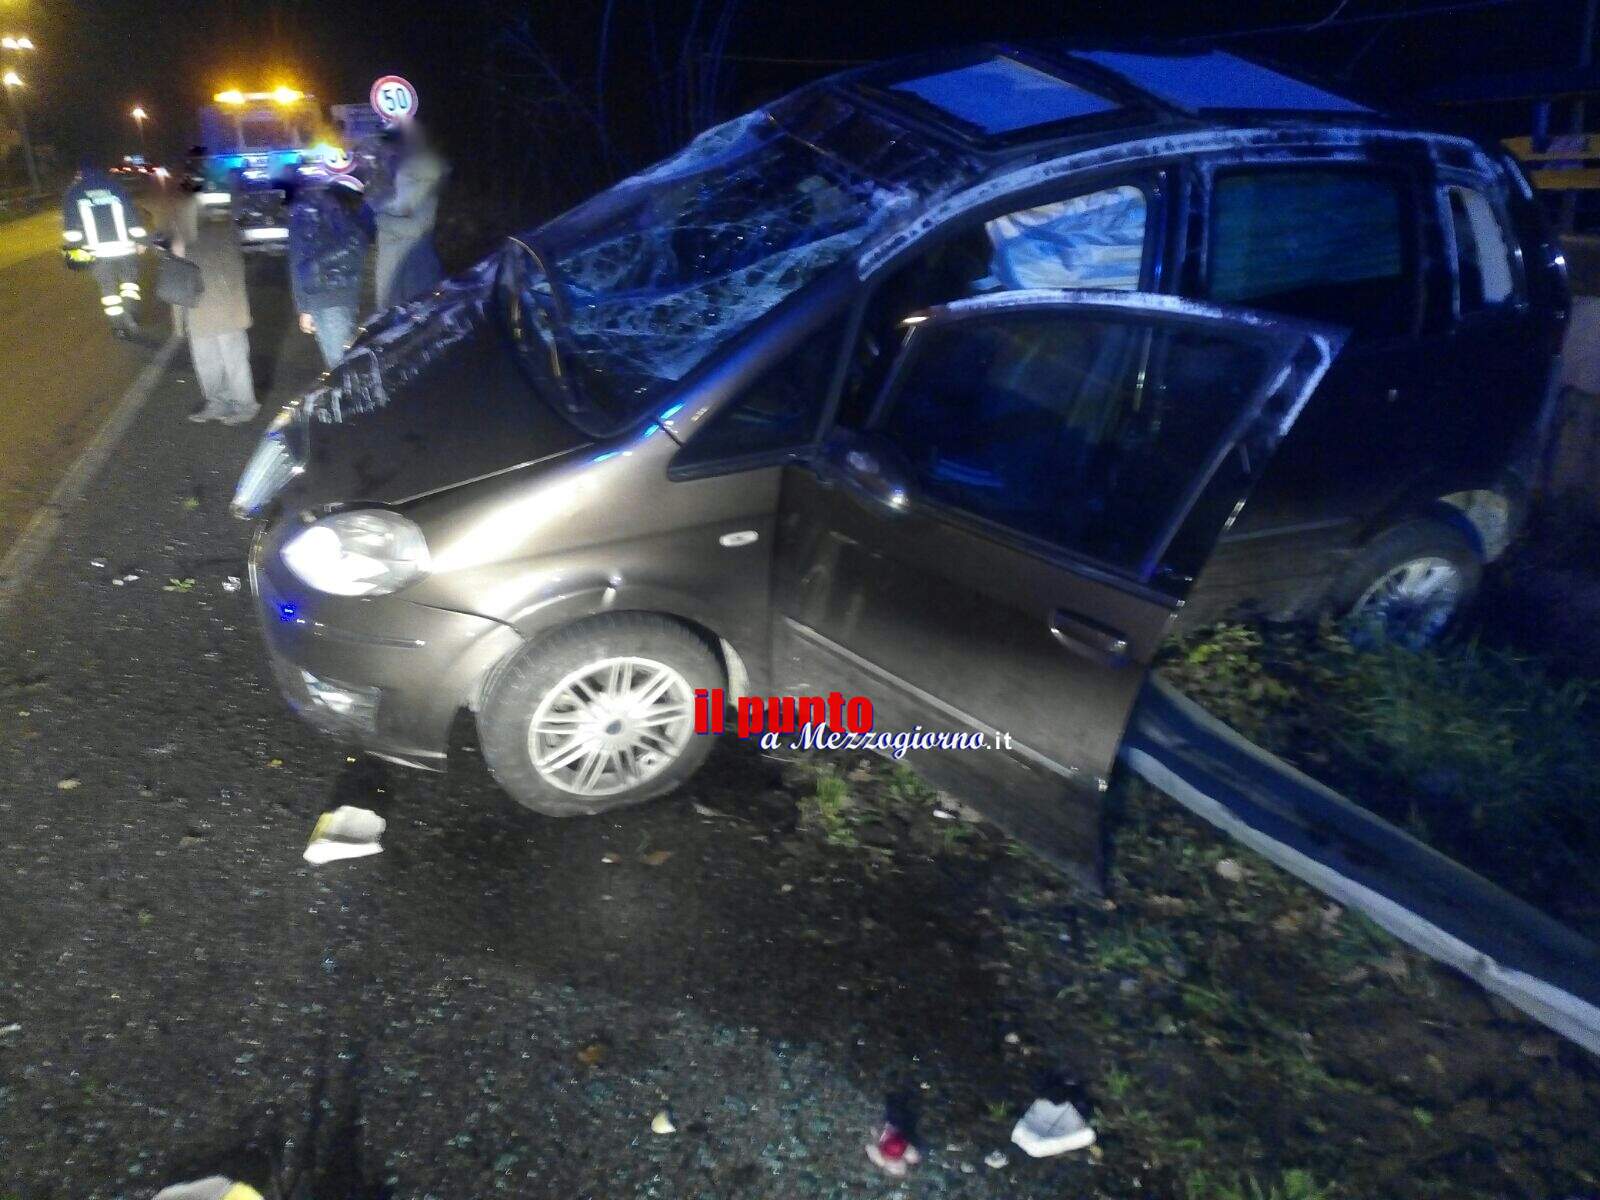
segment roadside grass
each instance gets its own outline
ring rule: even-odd
[[[1320,1182],[1309,1172],[1291,1169],[1283,1172],[1278,1178],[1263,1185],[1255,1176],[1224,1178],[1211,1172],[1197,1171],[1184,1181],[1184,1200],[1331,1200],[1341,1194],[1332,1185]]]
[[[1562,676],[1546,661],[1469,640],[1414,653],[1394,646],[1359,651],[1330,623],[1313,630],[1219,624],[1170,646],[1159,669],[1181,689],[1241,732],[1505,887],[1577,924],[1600,925],[1600,889],[1586,882],[1600,848],[1600,680]]]
[[[842,849],[854,849],[860,845],[856,830],[861,815],[851,795],[848,782],[833,766],[824,766],[815,772],[811,793],[800,800],[800,824],[819,829],[829,844]]]
[[[997,1098],[992,1078],[965,1102],[947,1095],[948,1109],[1004,1130],[1042,1071],[1075,1081],[1100,1139],[1069,1176],[1085,1195],[1157,1194],[1180,1200],[1349,1200],[1378,1195],[1433,1200],[1498,1200],[1507,1195],[1582,1195],[1600,1179],[1600,1145],[1592,1139],[1592,1113],[1600,1107],[1600,1075],[1588,1061],[1352,913],[1209,828],[1130,773],[1117,772],[1107,797],[1111,842],[1104,896],[1081,893],[1013,842],[920,782],[906,765],[828,755],[786,767],[801,833],[831,857],[856,856],[867,879],[933,875],[953,898],[975,949],[973,969],[1005,998],[1009,1036],[999,1052],[1015,1085]],[[1333,628],[1285,630],[1225,624],[1169,647],[1161,669],[1191,695],[1248,736],[1537,903],[1552,870],[1586,870],[1598,847],[1595,684],[1563,679],[1543,662],[1467,641],[1424,654],[1358,651]]]
[[[1070,1080],[1100,1138],[1092,1149],[1064,1163],[1067,1191],[1085,1196],[1158,1195],[1179,1200],[1356,1200],[1377,1195],[1432,1200],[1500,1200],[1505,1195],[1572,1195],[1600,1171],[1600,1145],[1583,1149],[1600,1096],[1600,1074],[1375,927],[1202,824],[1138,778],[1119,772],[1107,796],[1113,839],[1104,896],[1083,894],[1002,835],[922,785],[905,767],[846,755],[790,764],[785,774],[800,811],[796,832],[829,858],[852,857],[875,888],[918,877],[955,901],[949,918],[973,948],[971,968],[1005,1003],[1001,1038],[972,1092],[943,1091],[941,1119],[991,1128],[1002,1138],[1042,1077]],[[1267,674],[1286,689],[1294,687],[1244,636],[1231,643],[1245,649],[1238,678]],[[890,927],[876,921],[857,935],[867,944]]]

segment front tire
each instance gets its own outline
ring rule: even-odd
[[[523,806],[548,816],[594,815],[648,800],[675,789],[698,769],[711,750],[712,737],[694,733],[694,691],[725,686],[724,670],[709,646],[685,626],[665,617],[644,613],[623,613],[588,619],[557,631],[523,649],[494,675],[476,720],[486,764],[502,787]]]
[[[1384,531],[1368,542],[1348,565],[1334,593],[1335,608],[1349,623],[1352,639],[1359,644],[1391,643],[1417,650],[1438,640],[1478,588],[1483,568],[1476,547],[1462,531],[1439,519],[1418,518]]]

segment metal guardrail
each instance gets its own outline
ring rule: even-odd
[[[1141,696],[1120,751],[1121,760],[1140,776],[1207,821],[1341,903],[1360,912],[1418,950],[1453,967],[1561,1035],[1600,1056],[1600,947],[1251,743],[1161,680],[1152,679]]]
[[[1536,143],[1532,136],[1505,138],[1502,144],[1517,158],[1533,187],[1546,191],[1600,190],[1600,135],[1555,135]]]

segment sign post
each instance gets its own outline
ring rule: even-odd
[[[372,86],[369,97],[372,109],[387,123],[402,123],[415,117],[419,104],[418,91],[405,79],[397,75],[385,75],[376,80]]]

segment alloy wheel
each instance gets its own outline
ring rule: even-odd
[[[1466,585],[1460,569],[1448,560],[1437,556],[1424,556],[1395,565],[1371,584],[1352,607],[1351,620],[1357,639],[1390,641],[1413,649],[1429,644],[1443,632],[1464,596]]]
[[[626,791],[656,776],[679,758],[693,734],[693,690],[678,670],[658,661],[632,655],[597,660],[569,673],[546,693],[529,721],[528,754],[539,775],[556,788],[581,796],[604,796]]]

